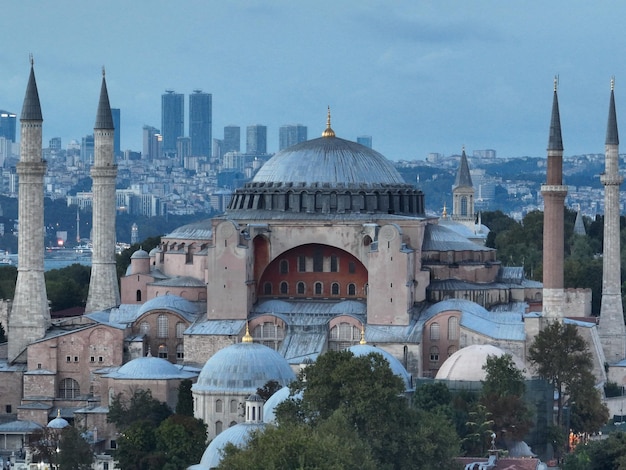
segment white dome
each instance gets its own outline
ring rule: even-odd
[[[241,448],[246,444],[252,432],[258,429],[264,429],[265,423],[240,423],[223,431],[213,439],[204,452],[200,463],[189,468],[196,470],[207,470],[215,468],[220,464],[222,457],[222,449],[229,443]]]
[[[443,364],[436,375],[436,379],[472,381],[483,381],[486,377],[486,372],[482,369],[487,360],[488,356],[494,356],[499,357],[505,354],[510,354],[516,367],[524,372],[526,366],[518,357],[495,346],[487,344],[481,345],[472,345],[461,349],[450,356]]]
[[[151,380],[168,379],[184,379],[193,377],[197,374],[186,371],[162,358],[149,356],[134,359],[120,367],[116,372],[112,372],[105,376],[117,379],[126,379],[130,380],[135,379]]]

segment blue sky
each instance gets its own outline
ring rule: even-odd
[[[565,155],[603,152],[611,79],[615,75],[618,121],[626,100],[626,36],[623,22],[626,17],[626,2],[563,0],[545,1],[367,0],[264,1],[166,0],[109,0],[102,2],[79,0],[3,1],[0,27],[3,32],[0,53],[0,108],[20,113],[29,71],[28,53],[33,53],[44,120],[44,142],[55,136],[63,137],[63,145],[93,131],[103,64],[106,68],[111,105],[122,109],[122,147],[141,150],[141,129],[144,124],[160,127],[160,95],[168,88],[187,94],[197,88],[213,94],[213,136],[221,139],[224,125],[267,124],[269,151],[276,151],[279,125],[299,122],[309,127],[309,139],[320,135],[325,126],[327,104],[331,106],[334,130],[339,137],[355,140],[358,134],[373,135],[373,147],[392,160],[423,158],[430,152],[450,154],[494,147],[502,157],[545,156],[554,76],[560,76],[559,94]]]

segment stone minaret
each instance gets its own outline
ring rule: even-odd
[[[13,303],[8,322],[8,361],[13,362],[25,362],[26,358],[22,354],[30,343],[43,338],[51,322],[44,276],[44,176],[46,169],[46,162],[42,160],[42,125],[43,121],[33,65],[31,57],[31,68],[21,116],[20,160],[16,167],[19,179],[18,210],[19,224],[18,247],[18,274]]]
[[[475,230],[474,197],[475,190],[473,186],[466,154],[463,147],[460,163],[452,189],[453,195],[453,204],[452,219],[468,226],[471,230]]]
[[[611,91],[605,147],[605,171],[600,178],[604,187],[605,199],[603,263],[603,277],[601,307],[598,331],[603,347],[607,361],[613,363],[624,359],[626,351],[626,327],[625,329],[621,292],[620,241],[620,212],[619,191],[623,178],[619,175],[618,162],[619,141],[614,97],[613,82],[611,80]]]
[[[564,280],[563,270],[564,248],[564,202],[567,192],[567,187],[562,184],[562,165],[563,149],[557,91],[557,81],[555,77],[549,140],[547,151],[547,183],[540,188],[544,201],[543,257],[543,316],[548,321],[561,320],[563,316],[564,294]]]
[[[103,69],[103,74],[100,98],[94,130],[94,164],[91,170],[93,198],[93,247],[91,276],[88,297],[86,307],[86,312],[90,312],[107,309],[120,304],[120,296],[116,270],[115,252],[116,232],[115,226],[116,206],[115,188],[117,172],[117,166],[114,161],[114,126]]]

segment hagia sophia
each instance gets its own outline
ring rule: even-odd
[[[155,398],[175,406],[179,382],[191,378],[195,416],[207,422],[209,440],[216,442],[247,424],[260,425],[270,411],[254,400],[255,391],[271,379],[288,386],[297,372],[327,350],[380,351],[404,380],[409,394],[415,388],[414,379],[480,380],[485,351],[511,354],[528,372],[527,351],[533,338],[550,320],[574,323],[592,350],[598,384],[609,379],[624,385],[626,351],[619,268],[619,207],[618,134],[612,88],[606,142],[606,173],[601,177],[606,193],[604,279],[600,319],[591,318],[590,291],[563,288],[563,206],[567,189],[562,180],[563,151],[556,84],[551,115],[546,183],[542,188],[544,203],[544,284],[526,279],[522,267],[503,267],[495,250],[483,245],[488,229],[475,221],[473,186],[464,150],[454,184],[452,213],[436,217],[425,214],[424,192],[404,181],[391,162],[376,151],[337,136],[331,125],[330,109],[322,136],[278,152],[234,195],[225,214],[181,227],[162,237],[157,249],[135,251],[126,273],[118,284],[115,268],[115,180],[117,172],[112,150],[113,124],[104,73],[94,128],[95,156],[93,168],[94,248],[87,312],[81,316],[51,321],[43,274],[43,187],[46,164],[41,158],[42,115],[32,64],[21,118],[18,277],[14,301],[1,305],[0,321],[7,331],[8,342],[0,350],[0,452],[22,449],[29,434],[60,418],[92,430],[95,448],[104,454],[116,447],[117,430],[106,418],[112,397],[136,388],[149,388]],[[212,468],[209,448],[197,469]]]

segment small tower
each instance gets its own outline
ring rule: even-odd
[[[564,292],[564,277],[563,270],[564,248],[564,201],[567,194],[567,186],[563,185],[562,172],[563,148],[557,90],[557,80],[555,77],[549,140],[547,151],[547,183],[541,186],[541,192],[544,202],[543,257],[543,316],[548,321],[559,321],[563,318]]]
[[[610,363],[614,363],[624,359],[626,351],[626,329],[624,323],[623,309],[621,293],[620,240],[620,210],[619,191],[623,179],[619,174],[619,143],[614,94],[614,83],[612,79],[608,120],[605,145],[605,172],[599,177],[604,188],[605,198],[603,260],[603,274],[601,306],[598,330],[606,359]]]
[[[460,163],[452,189],[453,195],[453,201],[452,220],[462,223],[474,231],[475,225],[474,202],[474,196],[475,192],[473,186],[466,155],[465,148],[463,148]]]
[[[103,68],[101,91],[94,131],[94,164],[91,170],[91,175],[93,182],[93,245],[92,264],[89,291],[86,306],[86,313],[111,308],[120,304],[120,295],[116,272],[115,249],[116,236],[115,223],[116,208],[115,187],[117,172],[117,166],[114,161],[114,127]]]
[[[32,56],[31,68],[21,116],[20,159],[16,169],[19,178],[18,209],[19,225],[18,248],[18,274],[13,302],[8,321],[8,361],[13,362],[25,362],[25,358],[20,357],[30,343],[43,338],[51,322],[44,276],[44,176],[47,165],[42,159],[42,124],[43,120],[35,77]]]

